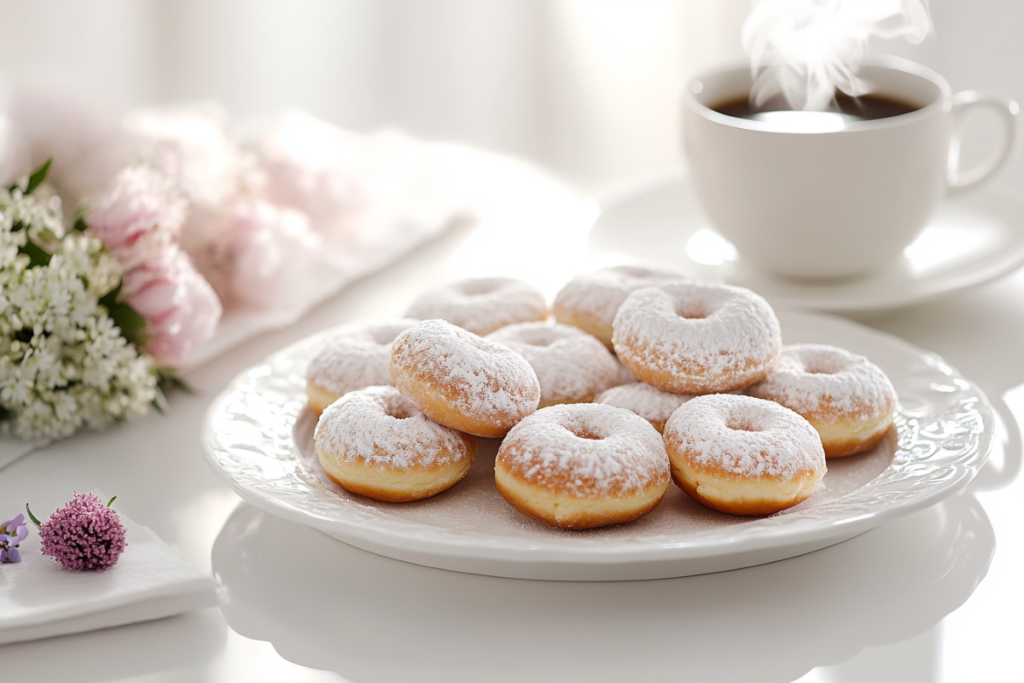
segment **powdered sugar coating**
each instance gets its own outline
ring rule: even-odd
[[[704,393],[733,390],[748,385],[764,376],[779,353],[782,338],[779,323],[770,305],[760,296],[744,288],[703,283],[681,282],[637,290],[628,296],[615,317],[613,341],[620,360],[641,379],[670,391],[685,393]],[[652,374],[665,376],[660,382],[651,379]]]
[[[592,401],[596,395],[617,384],[620,377],[620,364],[599,340],[577,328],[556,323],[528,322],[508,326],[489,335],[487,339],[503,344],[525,358],[537,374],[541,390],[541,405]]]
[[[352,326],[342,330],[325,340],[315,354],[307,369],[307,381],[331,393],[340,395],[369,386],[392,384],[389,363],[392,342],[402,332],[417,322],[413,319],[391,319],[378,322]]]
[[[783,481],[793,481],[814,472],[825,474],[825,456],[817,431],[797,413],[776,403],[743,395],[717,394],[696,397],[683,405],[670,417],[664,432],[665,443],[679,453],[686,453],[690,466],[744,478],[768,477]]]
[[[671,415],[682,405],[694,397],[692,395],[667,392],[642,382],[636,382],[611,388],[601,394],[595,399],[595,403],[615,406],[629,411],[648,421],[660,432]]]
[[[474,439],[431,420],[422,414],[411,401],[400,394],[396,388],[388,386],[373,386],[349,393],[326,408],[317,423],[313,439],[318,449],[344,462],[362,462],[375,467],[394,470],[429,469],[446,466],[472,457],[473,450],[467,446],[467,439]]]
[[[598,324],[611,327],[616,313],[629,294],[639,289],[676,281],[686,281],[686,277],[680,274],[636,266],[617,266],[574,277],[557,294],[552,307],[557,321],[564,322],[576,316],[583,316]]]
[[[419,295],[408,308],[405,316],[417,319],[441,319],[482,336],[514,323],[544,320],[548,315],[547,303],[542,293],[524,282],[511,278],[493,277],[463,280],[430,289]]]
[[[649,423],[628,411],[600,404],[566,404],[541,409],[518,424],[505,438],[496,457],[512,475],[530,484],[580,498],[596,496],[625,496],[667,483],[670,475],[668,457],[659,435]]]
[[[885,373],[865,357],[834,346],[818,344],[797,344],[784,346],[771,372],[763,379],[745,390],[748,395],[775,401],[805,416],[812,416],[817,421],[833,423],[851,419],[866,420],[875,419],[894,410],[897,398],[895,390]]]
[[[618,372],[617,385],[622,385],[635,383],[639,381],[635,375],[624,365],[616,358],[618,365]]]
[[[536,410],[540,397],[540,386],[535,372],[524,358],[505,346],[485,339],[443,320],[426,320],[411,326],[394,341],[390,363],[391,373],[397,387],[412,398],[406,382],[413,380],[430,383],[464,416],[503,416],[514,423]]]

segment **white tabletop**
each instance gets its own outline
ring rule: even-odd
[[[118,496],[118,509],[155,532],[194,565],[219,577],[230,596],[227,606],[134,626],[0,647],[3,680],[155,681],[445,681],[652,680],[656,676],[707,681],[1013,681],[1020,666],[1018,615],[1024,612],[1024,537],[1016,527],[1024,518],[1019,420],[1024,417],[1024,273],[931,303],[878,315],[863,322],[940,355],[985,390],[1001,421],[994,457],[965,493],[846,542],[802,557],[732,572],[658,581],[581,583],[512,580],[442,571],[382,558],[248,506],[214,476],[203,460],[198,434],[206,407],[234,376],[274,351],[326,327],[349,320],[398,315],[421,288],[447,280],[491,273],[522,277],[552,295],[570,275],[591,269],[583,248],[594,207],[553,193],[547,197],[555,219],[531,225],[526,214],[480,225],[464,224],[394,265],[351,286],[297,324],[252,340],[185,376],[196,394],[176,394],[167,417],[155,414],[105,433],[84,434],[41,450],[0,472],[0,514],[17,512],[25,501],[51,500],[71,491],[98,489]]]

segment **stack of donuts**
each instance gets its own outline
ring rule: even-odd
[[[450,489],[469,472],[479,437],[502,438],[495,462],[496,489],[516,510],[536,520],[564,528],[581,529],[632,521],[656,508],[672,480],[696,501],[719,511],[742,515],[767,515],[795,505],[811,495],[826,472],[826,460],[872,449],[891,428],[897,395],[885,374],[865,358],[835,347],[813,344],[783,346],[778,320],[766,300],[743,288],[694,282],[674,273],[620,266],[573,278],[556,296],[551,313],[543,295],[525,283],[507,278],[475,278],[428,290],[411,304],[404,318],[346,328],[325,341],[307,369],[309,407],[319,415],[313,442],[326,476],[349,491],[388,502],[416,501]]]

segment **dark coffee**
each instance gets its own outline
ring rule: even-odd
[[[838,92],[826,111],[842,114],[849,120],[869,121],[896,116],[917,110],[919,106],[885,96],[868,94],[858,97],[852,97]],[[793,110],[783,98],[776,97],[759,106],[750,101],[748,97],[727,101],[711,108],[728,116],[765,121],[765,114]]]

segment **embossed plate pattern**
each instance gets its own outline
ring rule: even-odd
[[[992,446],[994,416],[982,392],[939,358],[892,337],[845,320],[809,313],[779,311],[785,342],[827,342],[867,356],[889,374],[899,394],[898,433],[874,452],[832,464],[823,491],[793,509],[770,517],[750,519],[728,516],[699,507],[673,486],[658,510],[636,523],[583,532],[564,532],[529,521],[507,506],[494,488],[489,469],[497,441],[484,441],[470,476],[450,491],[427,501],[404,505],[379,503],[343,492],[324,477],[311,453],[312,414],[305,407],[305,367],[321,335],[293,345],[239,376],[211,406],[204,425],[203,441],[208,462],[246,501],[273,514],[305,524],[358,547],[401,560],[458,571],[519,578],[563,580],[619,580],[664,578],[740,568],[800,555],[850,538],[889,520],[929,506],[965,486],[984,463]]]

